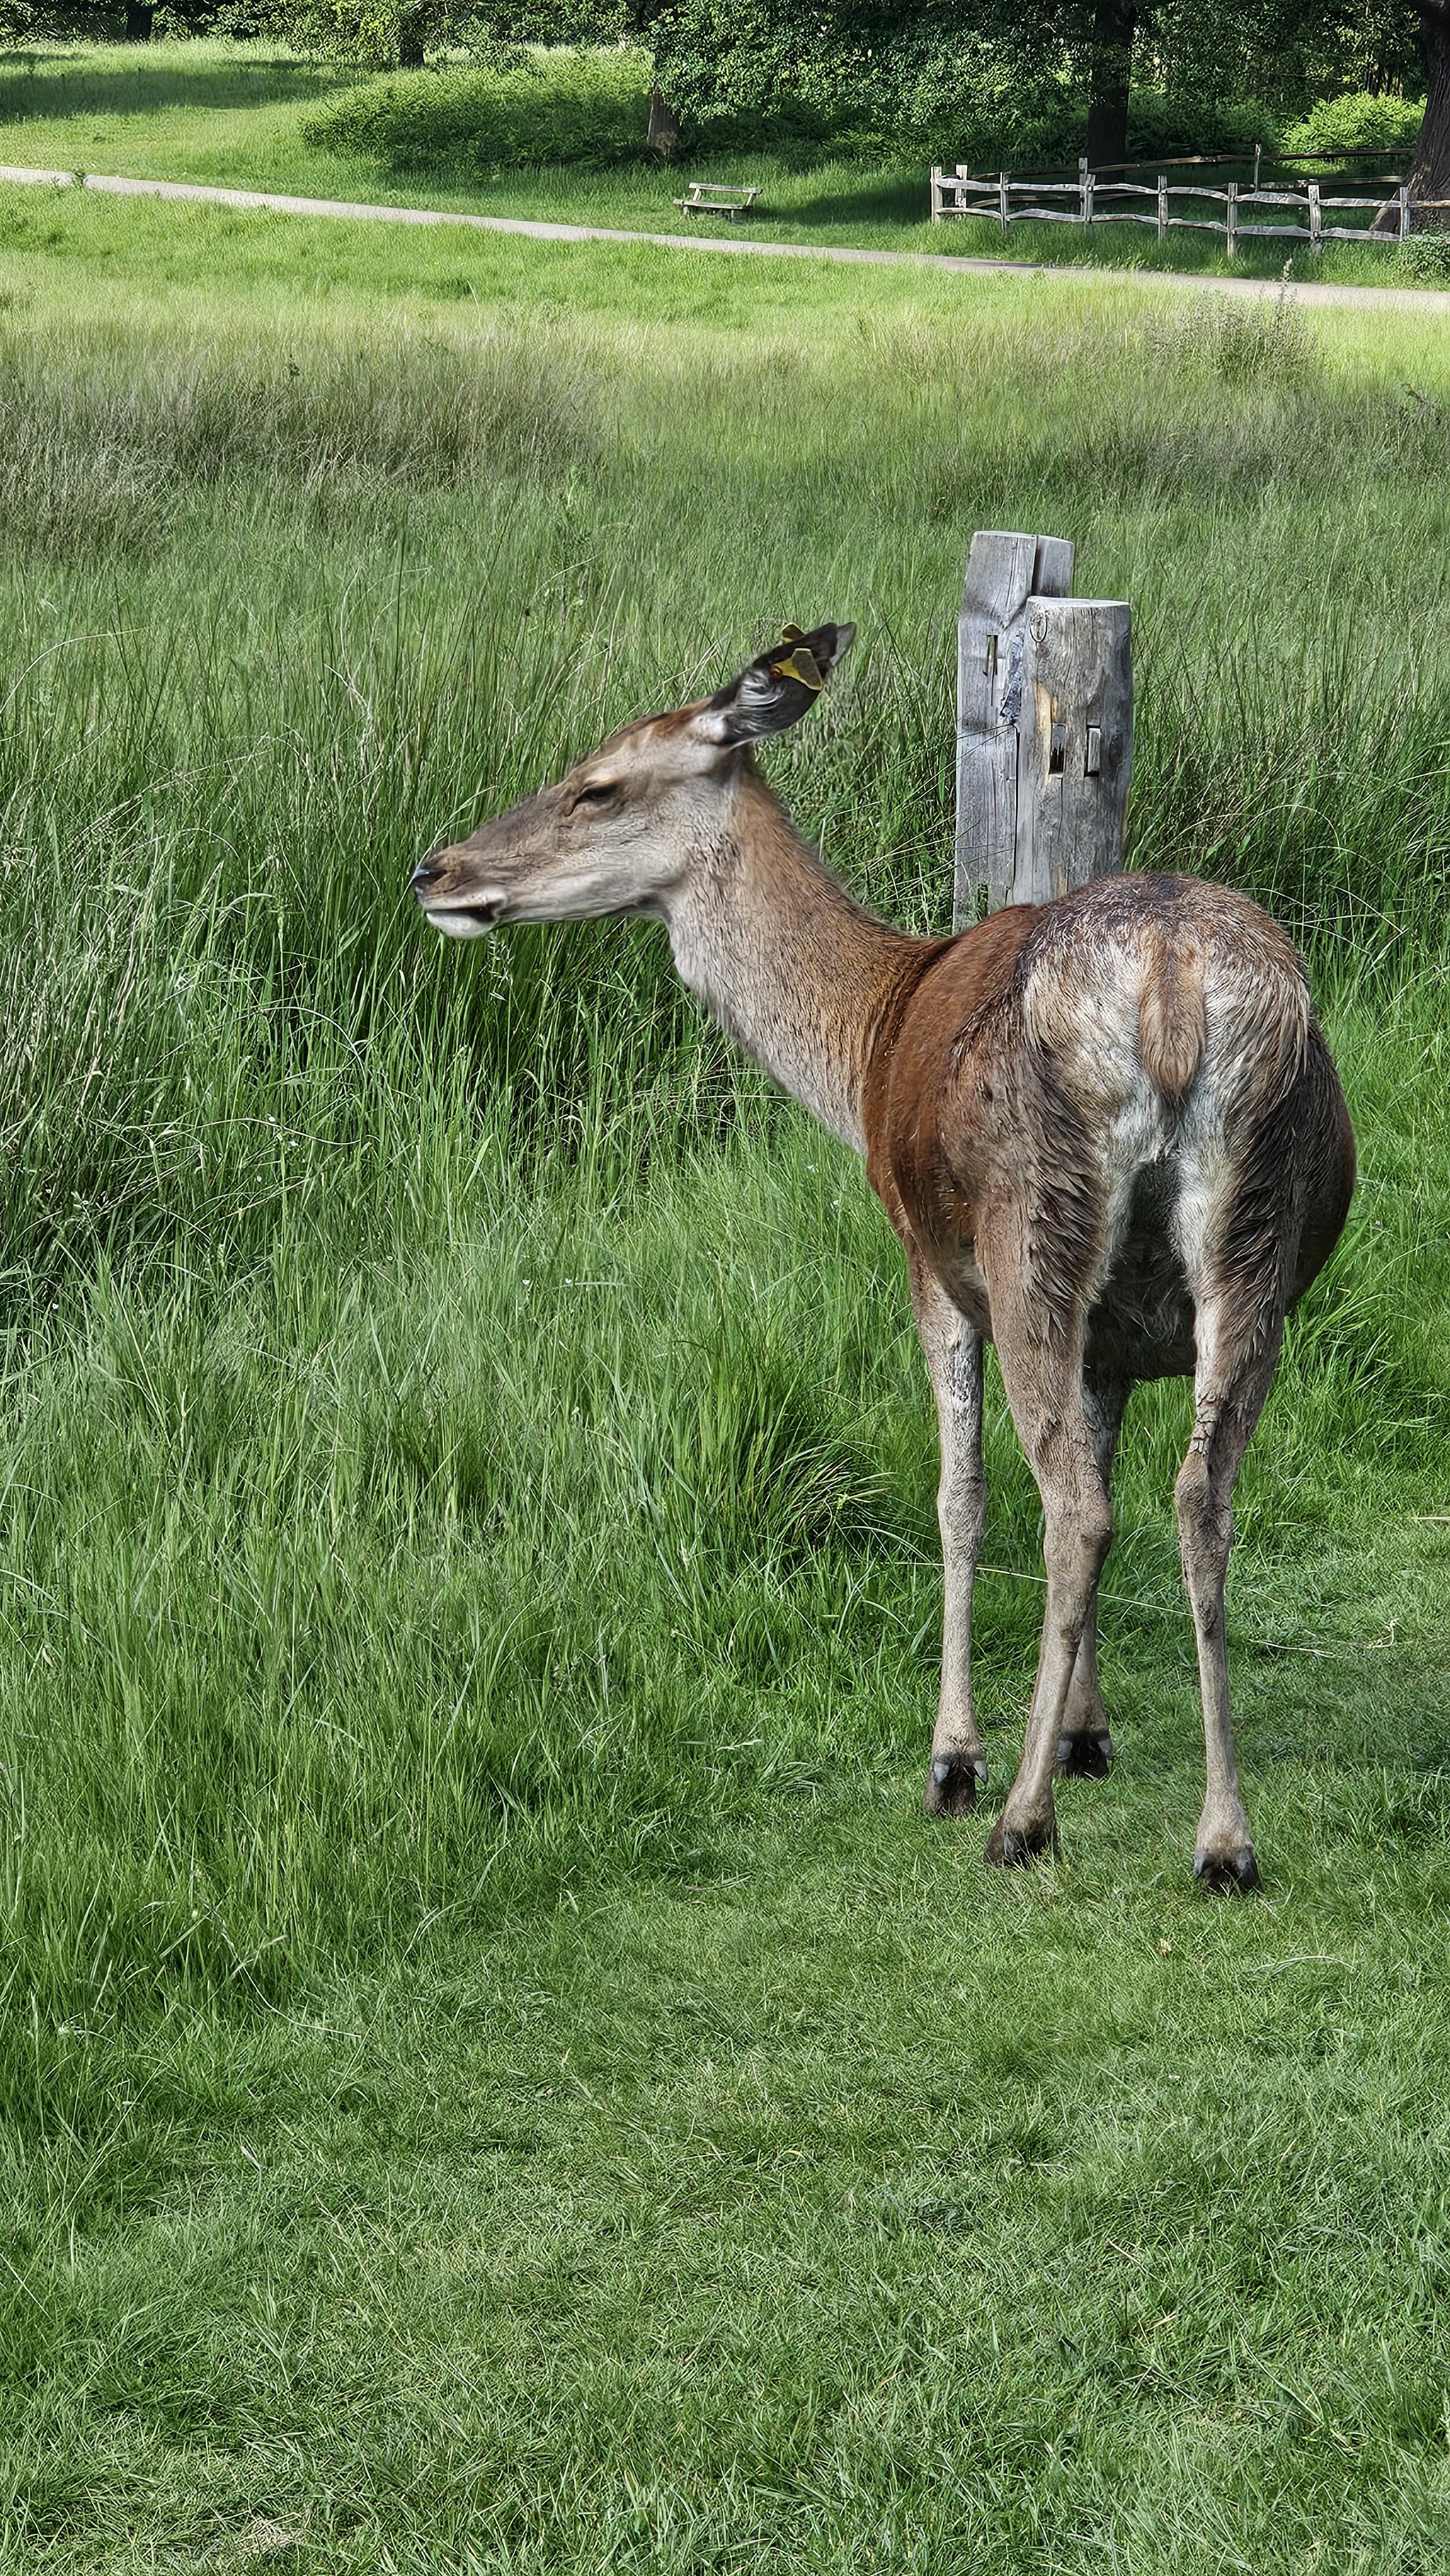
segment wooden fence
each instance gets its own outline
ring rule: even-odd
[[[1282,164],[1267,182],[1256,153],[1253,179],[1172,184],[1166,165],[1149,181],[1116,174],[1094,171],[1080,160],[1076,179],[1023,176],[1006,171],[976,176],[967,165],[931,170],[931,219],[972,216],[998,220],[1004,232],[1015,221],[1067,222],[1090,229],[1095,220],[1153,225],[1161,243],[1174,228],[1223,233],[1230,257],[1244,238],[1306,242],[1313,253],[1330,240],[1394,242],[1410,236],[1412,220],[1409,192],[1403,180],[1361,180],[1353,193],[1328,193],[1354,184],[1341,178],[1294,178]],[[1392,228],[1377,232],[1372,227],[1387,208]],[[1190,202],[1201,210],[1193,213],[1173,211]]]

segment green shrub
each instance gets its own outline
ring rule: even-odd
[[[1399,265],[1401,272],[1416,282],[1450,286],[1450,233],[1442,231],[1411,236],[1399,249]]]
[[[651,72],[645,55],[623,48],[532,53],[522,64],[494,70],[422,71],[378,78],[346,94],[304,124],[305,139],[332,151],[361,154],[399,172],[451,172],[470,179],[503,170],[542,164],[581,163],[607,168],[646,153]]]
[[[1425,102],[1366,92],[1355,92],[1320,101],[1307,116],[1283,134],[1284,150],[1296,154],[1377,151],[1408,154],[1417,139]]]
[[[1256,146],[1272,149],[1279,141],[1276,126],[1266,107],[1254,102],[1219,101],[1203,97],[1175,96],[1141,88],[1131,94],[1128,123],[1128,158],[1150,160],[1217,154],[1225,159],[1250,158]]]
[[[1064,86],[1034,93],[1005,82],[933,97],[925,80],[905,96],[895,134],[882,139],[898,150],[944,162],[962,161],[979,168],[1009,167],[1025,171],[1073,164],[1086,149],[1087,103],[1081,94]],[[1172,98],[1144,89],[1133,94],[1128,122],[1127,159],[1148,162],[1210,154],[1230,161],[1251,159],[1256,145],[1273,148],[1278,138],[1269,112],[1258,105]]]
[[[757,148],[816,142],[878,160],[964,162],[979,168],[1043,169],[1074,164],[1086,148],[1088,108],[1085,95],[1065,83],[986,77],[964,84],[959,61],[923,64],[877,117],[794,102],[788,113],[782,108],[696,119],[685,127],[688,137],[726,148],[754,143]],[[1278,135],[1268,111],[1258,105],[1175,99],[1146,89],[1132,95],[1126,157],[1146,161],[1210,154],[1229,160],[1251,160],[1256,144],[1272,150]]]

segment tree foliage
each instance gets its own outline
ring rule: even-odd
[[[811,0],[646,0],[636,18],[654,50],[659,79],[679,112],[695,122],[778,108],[783,96],[832,123],[915,133],[952,120],[996,121],[1006,140],[1062,123],[1064,101],[1085,103],[1115,41],[1130,46],[1132,86],[1203,111],[1226,100],[1255,101],[1280,119],[1302,113],[1318,98],[1338,90],[1420,84],[1415,0],[1136,0],[995,0]]]
[[[373,68],[418,67],[461,55],[500,66],[518,62],[523,46],[611,43],[633,32],[633,14],[625,0],[562,0],[562,5],[548,6],[545,0],[272,0],[274,26],[303,52]]]

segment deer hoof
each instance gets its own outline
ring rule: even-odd
[[[975,1805],[978,1788],[987,1782],[987,1765],[984,1756],[953,1755],[932,1759],[922,1803],[923,1813],[929,1816],[956,1816],[970,1813]]]
[[[983,1858],[989,1863],[1005,1867],[1022,1866],[1037,1858],[1056,1853],[1059,1844],[1055,1821],[1050,1815],[1045,1821],[1035,1821],[1023,1826],[1009,1825],[1005,1817],[998,1821],[987,1841]]]
[[[1063,1735],[1058,1742],[1056,1766],[1059,1777],[1083,1777],[1101,1779],[1107,1776],[1115,1757],[1115,1750],[1110,1733],[1104,1730]]]
[[[1247,1893],[1258,1891],[1262,1884],[1253,1845],[1245,1844],[1233,1850],[1222,1852],[1201,1849],[1195,1854],[1194,1877],[1210,1894],[1226,1894],[1235,1889]]]

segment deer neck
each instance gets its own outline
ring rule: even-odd
[[[922,954],[934,945],[897,931],[857,906],[793,829],[769,788],[747,767],[720,814],[715,816],[664,910],[674,958],[682,978],[717,1019],[823,1124],[859,1151],[866,1151],[862,1099],[868,1065]]]

